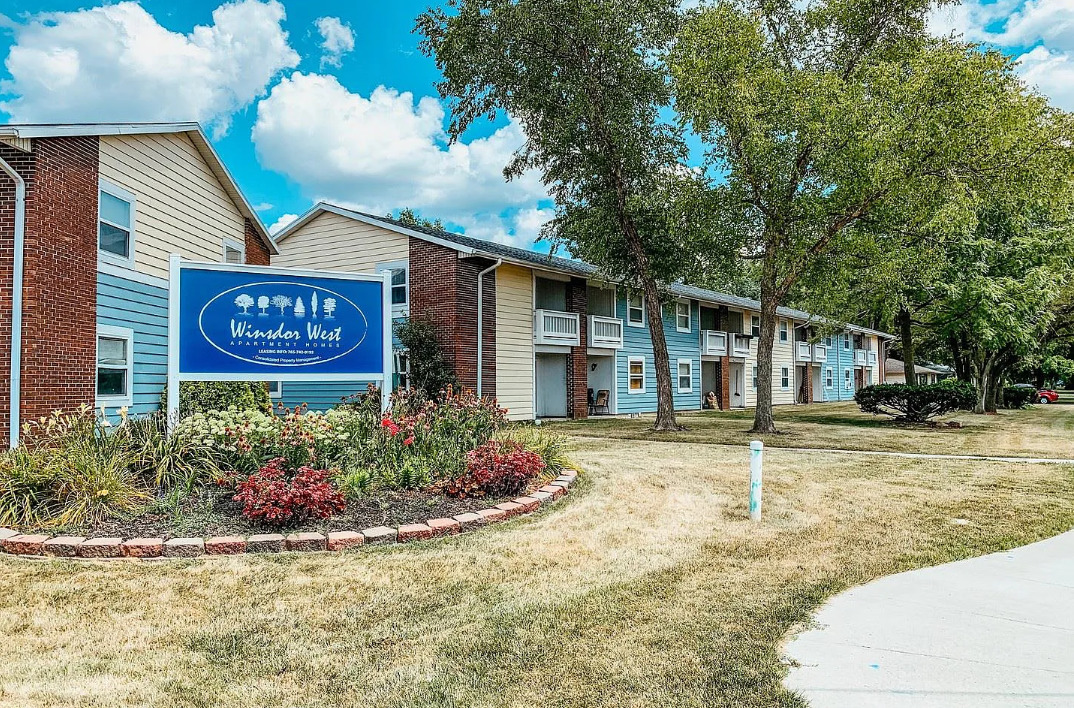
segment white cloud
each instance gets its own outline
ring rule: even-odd
[[[15,28],[15,40],[4,63],[12,78],[0,83],[0,90],[16,97],[0,105],[16,121],[167,121],[196,120],[212,126],[219,135],[227,130],[231,115],[256,100],[280,71],[297,65],[300,56],[290,47],[281,23],[285,17],[284,6],[276,1],[243,0],[221,5],[212,12],[213,25],[196,26],[187,35],[167,30],[135,1],[77,11],[39,13]]]
[[[298,215],[296,214],[287,213],[282,215],[273,223],[268,227],[269,233],[273,235],[277,234],[293,222],[298,219]]]
[[[448,145],[444,129],[444,109],[436,98],[412,96],[380,85],[367,97],[347,91],[334,76],[297,73],[281,80],[260,103],[252,136],[261,165],[294,179],[309,196],[355,207],[379,215],[405,206],[420,210],[425,216],[459,224],[472,235],[517,243],[535,232],[530,213],[548,194],[536,173],[506,183],[501,171],[525,137],[513,122],[484,138]],[[520,224],[514,214],[527,214]]]
[[[337,17],[326,16],[316,19],[315,24],[322,38],[321,46],[324,51],[321,60],[321,66],[332,66],[339,67],[343,55],[353,50],[355,46],[355,40],[353,32],[349,24],[345,24]]]
[[[1040,91],[1049,97],[1054,105],[1070,110],[1074,110],[1074,57],[1070,53],[1052,52],[1042,46],[1038,46],[1029,52],[1019,57],[1020,66],[1019,71],[1026,81],[1038,87]]]

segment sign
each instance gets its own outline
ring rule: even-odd
[[[215,263],[186,262],[173,255],[170,262],[169,339],[169,415],[172,411],[172,389],[175,382],[175,409],[178,401],[177,383],[183,380],[250,381],[378,381],[383,385],[391,370],[390,274],[369,275]]]

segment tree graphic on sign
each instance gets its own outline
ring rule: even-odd
[[[318,316],[318,297],[316,291],[314,291],[311,296],[311,305],[310,309],[312,318],[316,319]]]
[[[261,314],[267,315],[267,309],[270,304],[270,300],[268,296],[262,295],[257,298],[257,307],[261,310]]]
[[[326,297],[323,302],[323,308],[325,315],[325,317],[331,319],[336,308],[336,302],[335,298]]]
[[[291,298],[287,296],[278,294],[271,298],[271,302],[272,306],[279,308],[281,316],[285,314],[285,309],[293,304],[293,302]]]
[[[249,294],[241,293],[235,299],[234,303],[243,310],[242,314],[246,315],[249,314],[249,308],[255,305],[254,299]]]
[[[296,301],[294,309],[294,313],[295,317],[300,318],[305,318],[305,307],[302,298],[298,297]]]

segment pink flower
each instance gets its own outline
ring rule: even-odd
[[[407,446],[411,445],[414,441],[414,436],[412,435],[408,437],[403,441],[403,445]]]

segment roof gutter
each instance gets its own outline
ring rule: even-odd
[[[477,277],[477,363],[476,370],[477,374],[476,393],[479,399],[482,397],[483,348],[483,277],[499,268],[504,263],[502,258],[496,261],[493,265],[481,271]]]
[[[0,169],[14,180],[15,187],[14,237],[13,242],[11,340],[10,344],[9,445],[13,448],[18,445],[20,428],[21,360],[23,303],[25,217],[26,183],[8,162],[0,158]]]

